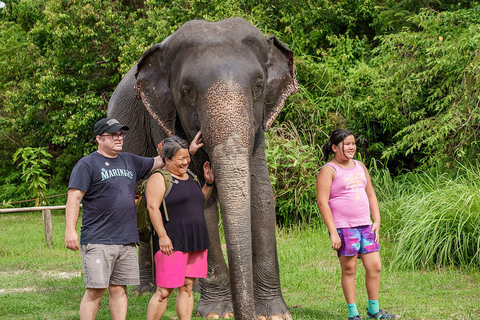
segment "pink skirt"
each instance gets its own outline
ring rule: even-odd
[[[189,252],[185,252],[172,250],[172,254],[168,256],[159,251],[155,255],[156,279],[156,285],[165,288],[175,288],[183,286],[185,282],[185,278],[207,278],[208,268],[207,260],[208,250]]]

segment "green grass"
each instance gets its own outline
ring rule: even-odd
[[[78,319],[78,307],[84,292],[83,278],[80,273],[81,268],[80,253],[67,250],[63,245],[64,227],[64,212],[52,212],[53,244],[51,248],[46,247],[41,212],[18,214],[0,215],[0,319]],[[347,311],[340,283],[340,269],[335,253],[330,249],[328,236],[322,226],[291,230],[279,230],[277,241],[284,298],[291,310],[294,319],[347,319]],[[480,282],[478,270],[468,271],[451,268],[415,271],[390,270],[385,263],[382,275],[380,298],[381,308],[401,314],[403,319],[476,319],[480,300]],[[127,319],[145,319],[147,305],[151,295],[135,296],[132,287],[128,287],[129,306]],[[364,272],[360,261],[357,270],[357,305],[364,316],[367,300],[364,286]],[[103,298],[97,319],[110,319],[108,299]],[[175,319],[174,297],[172,297],[164,319]],[[382,254],[389,255],[392,245],[382,239]],[[195,292],[196,302],[200,296]]]

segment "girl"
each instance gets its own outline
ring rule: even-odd
[[[366,287],[369,300],[367,314],[369,318],[384,319],[397,319],[401,316],[388,313],[380,309],[378,303],[381,263],[379,255],[380,248],[379,244],[380,216],[378,203],[367,168],[359,161],[353,159],[356,151],[355,136],[351,131],[343,129],[335,129],[331,135],[330,140],[323,146],[324,158],[328,158],[330,154],[334,154],[333,160],[323,167],[317,177],[317,203],[330,235],[332,249],[337,250],[342,273],[341,281],[344,294],[349,310],[349,320],[357,320],[361,319],[356,306],[355,295],[355,281],[357,257],[361,258],[366,271]],[[373,225],[370,216],[370,212],[373,218]]]

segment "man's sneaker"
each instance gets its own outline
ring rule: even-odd
[[[381,309],[377,313],[373,314],[370,313],[367,308],[367,314],[369,318],[374,319],[398,319],[402,316],[393,314],[388,313]]]

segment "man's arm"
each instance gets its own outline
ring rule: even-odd
[[[202,135],[201,131],[199,131],[194,138],[191,143],[189,147],[189,152],[192,156],[193,155],[204,145],[203,142]]]
[[[79,249],[79,238],[78,234],[76,230],[76,225],[78,220],[80,203],[85,193],[84,191],[72,188],[68,189],[68,194],[66,206],[66,220],[65,243],[66,247],[71,250],[75,251]]]
[[[189,152],[192,156],[193,155],[203,146],[202,136],[201,135],[201,131],[199,131],[194,138],[191,143],[189,147]],[[154,157],[154,163],[152,168],[150,172],[152,172],[165,166],[165,163],[163,162],[162,155],[158,155],[160,156]]]
[[[161,155],[158,156],[153,158],[154,159],[154,163],[150,172],[152,172],[156,170],[157,169],[163,168],[165,165],[162,159]]]

